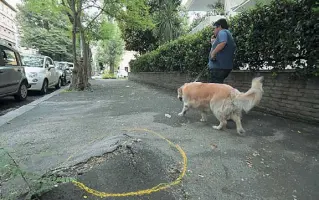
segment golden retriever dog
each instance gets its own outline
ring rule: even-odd
[[[241,121],[242,112],[243,110],[247,113],[254,107],[259,104],[263,94],[263,77],[257,77],[252,80],[251,88],[246,92],[241,92],[227,84],[207,83],[196,82],[186,83],[177,90],[178,98],[184,103],[182,111],[177,115],[184,116],[189,109],[196,109],[200,111],[202,117],[200,121],[207,121],[207,113],[212,112],[219,121],[221,123],[217,126],[213,126],[214,129],[220,130],[226,127],[227,120],[232,119],[236,123],[237,133],[240,135],[244,135],[245,131],[242,126]]]

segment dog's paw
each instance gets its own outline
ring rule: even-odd
[[[245,136],[245,130],[243,129],[237,129],[237,133],[242,136]]]
[[[220,130],[221,129],[220,126],[213,126],[213,129]]]
[[[178,112],[178,116],[184,116],[183,112],[179,113]]]

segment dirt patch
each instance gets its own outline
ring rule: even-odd
[[[119,146],[114,152],[105,154],[98,157],[93,157],[84,162],[68,168],[58,169],[44,175],[43,178],[54,177],[62,180],[60,184],[57,184],[54,188],[39,195],[38,198],[47,200],[66,199],[71,200],[87,198],[90,199],[102,199],[89,191],[84,190],[74,185],[73,180],[77,181],[92,189],[107,193],[124,193],[138,191],[148,189],[156,186],[162,183],[168,183],[173,181],[179,176],[182,167],[180,162],[175,160],[167,154],[159,151],[158,149],[148,145],[141,140],[133,139]],[[152,193],[145,196],[132,196],[120,197],[123,199],[184,199],[184,195],[181,188],[177,186],[172,188]]]

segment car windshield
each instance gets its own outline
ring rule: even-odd
[[[42,68],[43,66],[44,58],[39,56],[21,56],[23,64],[27,67],[37,67]]]

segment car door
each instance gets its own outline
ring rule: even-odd
[[[58,83],[59,73],[58,74],[56,67],[55,69],[55,65],[53,61],[50,57],[47,57],[47,58],[49,62],[49,70],[51,74],[52,82],[50,82],[54,85]]]
[[[46,76],[49,82],[49,86],[51,86],[55,84],[55,77],[54,70],[52,70],[51,65],[52,67],[52,63],[49,57],[45,57],[44,59],[45,59],[44,63],[45,63]]]
[[[2,95],[12,93],[18,91],[20,82],[22,80],[23,76],[23,70],[21,64],[20,64],[16,54],[13,50],[3,47],[1,48],[0,49],[1,53],[0,60],[0,95]]]
[[[72,74],[73,64],[72,63],[68,63],[67,66],[68,70],[67,71],[68,80],[70,80],[70,82],[72,78]]]

